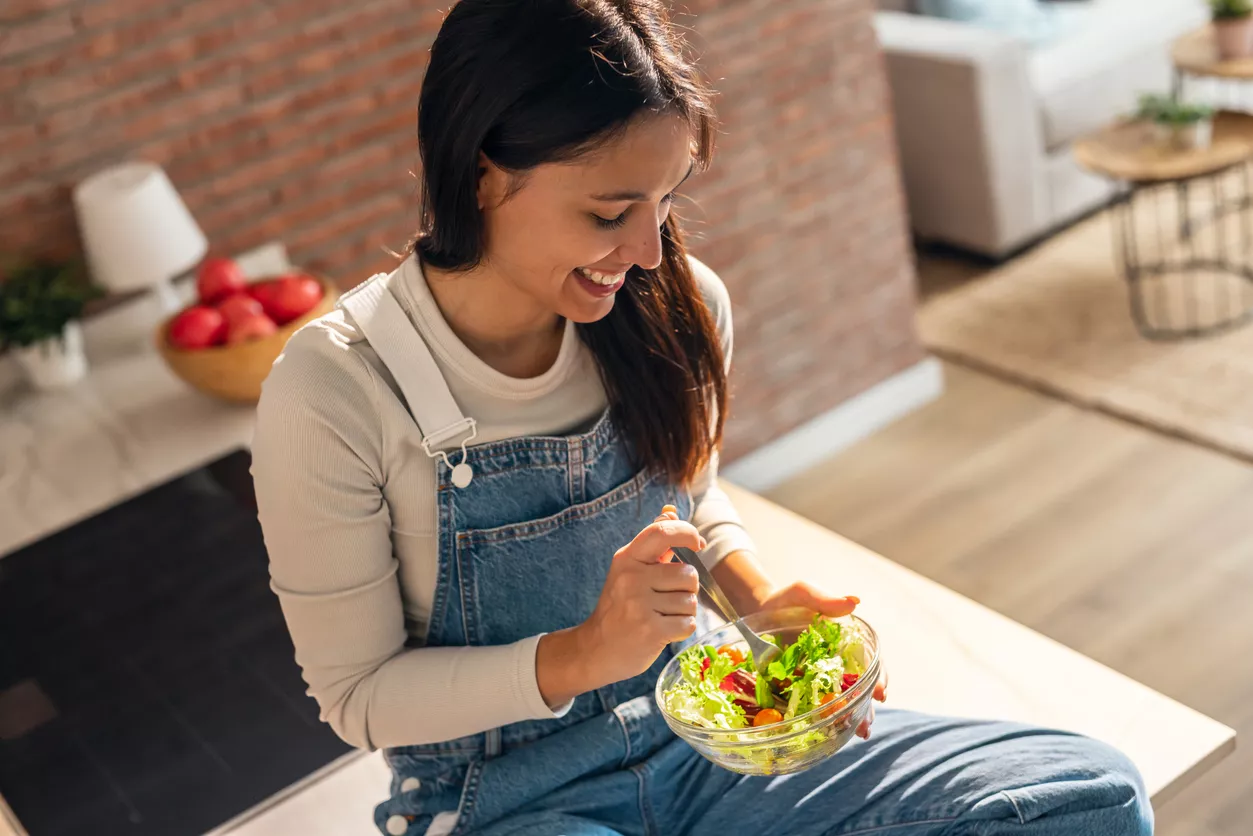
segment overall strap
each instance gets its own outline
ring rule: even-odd
[[[436,364],[429,348],[408,318],[388,286],[392,275],[379,273],[342,295],[336,304],[349,314],[381,361],[396,381],[409,411],[422,434],[422,447],[428,456],[441,458],[453,469],[452,480],[457,487],[467,487],[472,477],[472,471],[466,460],[465,447],[477,434],[476,421],[463,415]],[[453,467],[442,448],[459,436],[463,455],[461,463]]]

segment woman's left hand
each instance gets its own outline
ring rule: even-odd
[[[798,581],[773,592],[766,597],[758,608],[758,611],[794,607],[803,607],[830,617],[839,617],[851,614],[861,600],[855,596],[835,597],[806,581]],[[881,674],[874,691],[874,700],[882,702],[886,700],[888,677],[886,667],[881,665]],[[870,737],[871,726],[875,718],[875,707],[873,701],[866,717],[857,729],[857,735],[866,740]]]
[[[861,600],[856,596],[833,596],[806,581],[798,581],[770,593],[764,597],[754,611],[799,607],[803,607],[833,618],[851,614]],[[873,699],[882,702],[886,700],[887,688],[889,679],[886,667],[881,664],[879,681],[875,685]],[[875,708],[873,700],[866,717],[859,726],[856,733],[864,739],[869,739],[871,726],[875,718]],[[679,519],[675,506],[667,505],[656,519]],[[750,614],[741,610],[740,616]]]

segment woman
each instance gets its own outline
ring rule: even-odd
[[[671,204],[675,188],[709,164],[714,130],[708,97],[657,0],[463,0],[452,8],[435,42],[419,102],[419,139],[424,168],[422,227],[410,256],[389,276],[375,277],[344,297],[341,309],[295,334],[267,381],[258,412],[253,471],[274,580],[305,677],[327,723],[354,746],[384,749],[395,778],[375,821],[383,833],[579,834],[1002,834],[1118,836],[1151,832],[1151,814],[1136,770],[1116,752],[1082,737],[1019,726],[884,712],[871,732],[810,772],[777,779],[738,776],[709,764],[667,730],[650,695],[659,671],[677,647],[707,627],[692,568],[668,559],[675,545],[696,549],[741,612],[795,605],[841,616],[858,603],[802,583],[775,589],[753,556],[753,546],[715,478],[732,341],[729,300],[718,276],[687,254]]]

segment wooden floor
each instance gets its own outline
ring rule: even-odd
[[[950,364],[945,366],[947,391],[939,400],[768,494],[773,500],[985,604],[1239,730],[1237,753],[1157,812],[1160,836],[1250,836],[1253,832],[1253,469],[1250,465]],[[1060,682],[1057,687],[1082,688],[1082,682]],[[856,579],[849,579],[847,593],[856,593]]]

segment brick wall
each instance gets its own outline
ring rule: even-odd
[[[102,166],[133,157],[162,163],[217,250],[232,253],[278,236],[287,241],[296,258],[346,281],[379,261],[380,245],[402,246],[413,225],[416,93],[431,40],[441,18],[435,3],[425,12],[402,0],[343,3],[330,0],[93,0],[5,0],[0,32],[0,215],[21,219],[0,229],[0,248],[70,250],[77,246],[69,188]]]
[[[382,247],[402,248],[415,225],[415,103],[422,70],[445,3],[377,0],[349,4],[318,0],[5,0],[0,15],[0,251],[72,253],[78,246],[69,194],[72,184],[105,165],[135,157],[162,163],[219,252],[234,252],[277,237],[285,240],[297,262],[327,272],[346,286],[391,262]],[[694,42],[718,90],[723,129],[715,169],[689,190],[697,204],[681,207],[698,237],[692,248],[722,273],[735,299],[737,323],[736,397],[727,460],[782,433],[922,358],[913,327],[913,279],[883,71],[870,24],[871,0],[688,0]]]
[[[905,206],[896,159],[886,77],[872,27],[874,0],[692,0],[686,5],[695,15],[693,43],[719,93],[718,110],[722,128],[714,168],[690,189],[698,206],[683,209],[700,237],[691,248],[717,270],[731,290],[735,319],[734,398],[724,457],[727,462],[839,405],[850,397],[920,361],[925,355],[914,330],[915,282]]]

